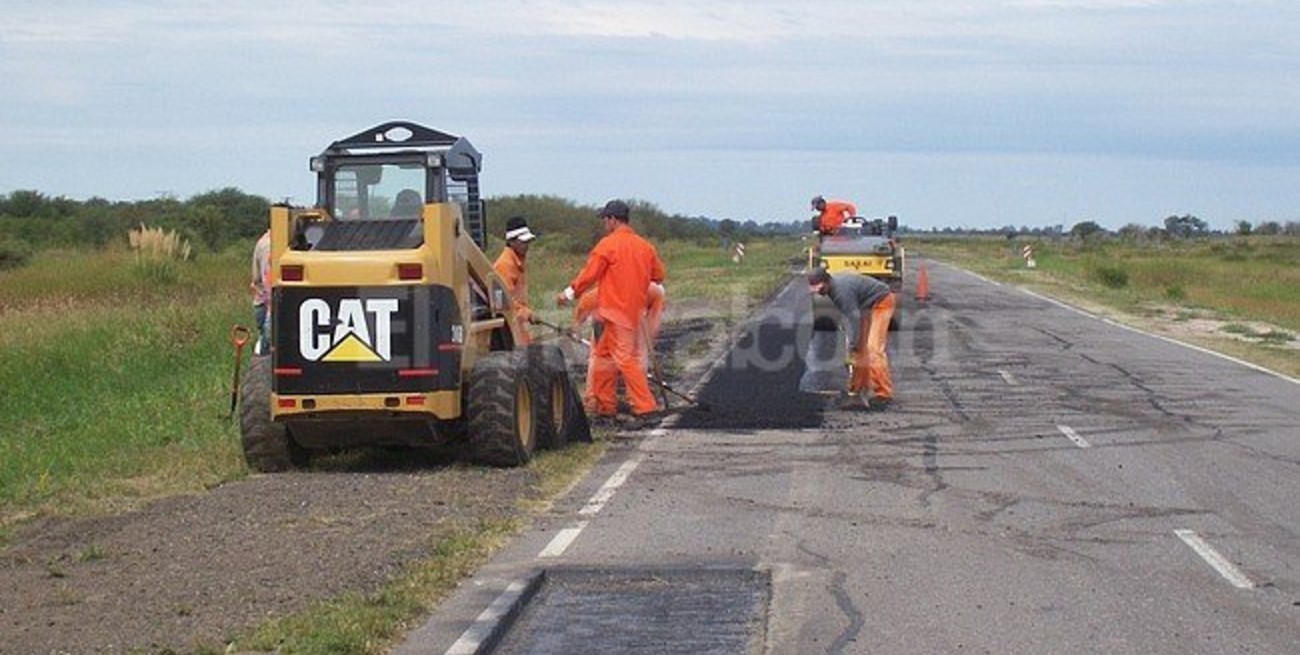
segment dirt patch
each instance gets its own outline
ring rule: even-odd
[[[201,495],[164,499],[136,512],[106,518],[45,520],[26,527],[0,555],[0,584],[5,600],[0,606],[0,653],[74,652],[157,652],[220,649],[239,633],[271,617],[288,613],[342,592],[374,590],[411,561],[426,556],[440,534],[478,520],[516,513],[518,499],[531,497],[538,474],[529,469],[497,470],[444,466],[435,461],[389,462],[379,453],[347,472],[320,471],[254,477]]]
[[[1141,319],[1168,336],[1181,339],[1212,338],[1228,339],[1251,344],[1264,344],[1279,349],[1300,352],[1300,337],[1286,330],[1265,322],[1225,318],[1207,310],[1160,304],[1148,304],[1140,307]]]

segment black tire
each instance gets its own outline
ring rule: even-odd
[[[570,409],[568,416],[572,418],[569,422],[570,429],[566,438],[567,442],[586,443],[593,443],[593,437],[591,433],[589,420],[576,387],[571,378],[566,375],[566,380]]]
[[[538,415],[538,444],[543,448],[556,450],[561,449],[568,443],[574,419],[567,365],[562,351],[554,344],[530,344],[525,350],[528,374]]]
[[[278,472],[307,466],[309,462],[309,453],[294,442],[285,425],[272,422],[270,409],[271,381],[271,356],[254,356],[240,386],[240,425],[241,443],[248,466],[258,472]]]
[[[537,444],[537,415],[532,388],[527,375],[528,363],[512,351],[488,352],[476,362],[470,374],[467,406],[469,438],[473,446],[474,460],[479,464],[501,467],[510,467],[523,465],[530,461]]]

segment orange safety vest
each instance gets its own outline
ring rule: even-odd
[[[507,246],[498,257],[494,264],[494,269],[502,279],[512,297],[513,308],[517,317],[521,320],[527,321],[533,313],[529,303],[525,263],[512,248]]]

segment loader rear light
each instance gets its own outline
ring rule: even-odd
[[[280,269],[281,277],[281,281],[300,282],[304,280],[304,267],[301,265],[282,265]]]
[[[423,406],[425,403],[425,397],[418,395],[406,397],[406,404],[410,406]]]
[[[282,409],[289,409],[297,407],[297,400],[293,398],[280,398],[277,402],[278,407]]]
[[[399,263],[397,266],[398,278],[401,280],[420,280],[423,276],[423,268],[421,263]]]
[[[411,369],[402,369],[398,370],[397,375],[402,378],[427,377],[436,377],[438,374],[438,370],[431,368],[415,368]]]
[[[299,367],[278,367],[273,369],[274,375],[282,377],[298,377],[303,375],[303,369]]]

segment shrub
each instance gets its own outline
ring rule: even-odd
[[[1128,286],[1129,278],[1127,271],[1121,267],[1117,266],[1100,266],[1093,270],[1093,275],[1100,283],[1109,288],[1118,289]]]
[[[29,261],[32,254],[32,247],[23,240],[9,237],[0,237],[0,270],[16,269],[23,266]]]
[[[1172,284],[1165,287],[1164,293],[1167,298],[1171,300],[1180,301],[1186,299],[1186,292],[1183,286],[1179,284]]]

